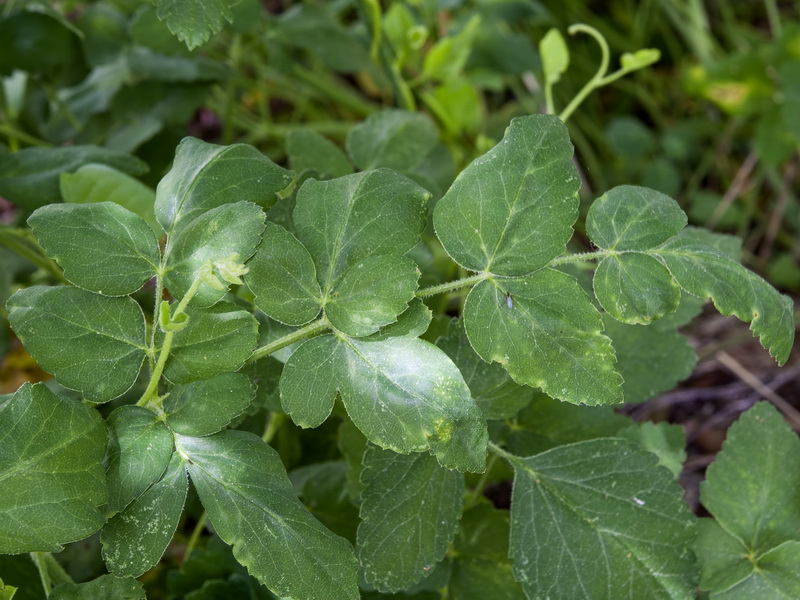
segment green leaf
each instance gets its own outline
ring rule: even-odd
[[[761,402],[748,411],[729,429],[726,441],[716,459],[708,468],[706,481],[701,485],[701,501],[725,531],[740,544],[740,561],[748,562],[750,570],[758,570],[758,557],[788,541],[800,541],[800,510],[796,501],[800,492],[800,473],[793,469],[787,469],[786,458],[796,456],[800,449],[800,441],[774,407],[766,402]],[[708,576],[704,568],[704,578]]]
[[[247,265],[250,270],[243,279],[256,297],[255,305],[274,319],[289,325],[302,325],[309,322],[318,315],[322,305],[321,292],[313,259],[301,242],[292,234],[279,225],[268,222],[264,231],[261,243]]]
[[[772,600],[792,600],[800,596],[800,580],[796,567],[800,558],[800,541],[787,541],[756,556],[747,553],[743,542],[721,527],[717,521],[705,518],[700,520],[696,550],[699,556],[702,572],[700,588],[711,591],[710,597],[715,600],[749,600],[755,598],[768,598]]]
[[[423,73],[424,77],[446,81],[460,74],[466,65],[471,52],[473,43],[481,23],[481,16],[475,13],[458,33],[440,38],[425,55],[423,66]]]
[[[455,536],[461,514],[465,487],[463,474],[443,468],[431,455],[418,453],[403,455],[371,446],[366,452],[361,479],[363,485],[360,512],[362,520],[358,530],[358,548],[360,563],[364,569],[366,581],[380,591],[389,592],[403,590],[429,574],[433,566],[443,558],[449,544]]]
[[[598,247],[621,252],[628,250],[644,250],[657,247],[679,233],[687,225],[687,217],[676,201],[661,193],[647,188],[625,185],[614,188],[596,200],[589,209],[586,222],[587,234]]]
[[[188,489],[188,481],[185,464],[178,453],[174,453],[163,476],[119,514],[115,516],[106,524],[101,533],[102,551],[103,557],[110,571],[117,577],[138,577],[157,564],[174,534],[183,509]]]
[[[600,405],[622,403],[622,379],[614,369],[615,355],[609,339],[603,333],[602,321],[592,302],[574,278],[564,273],[550,269],[544,269],[526,278],[502,280],[492,279],[481,282],[470,291],[465,306],[465,328],[473,348],[486,362],[500,362],[518,383],[540,388],[552,397],[577,404]]]
[[[620,63],[623,69],[627,71],[631,71],[641,69],[655,63],[659,60],[661,55],[659,49],[640,49],[633,53],[624,53],[620,58]]]
[[[656,259],[645,254],[627,253],[604,258],[597,266],[593,280],[594,292],[601,306],[613,317],[619,321],[630,324],[646,324],[676,310],[681,299],[681,290],[667,269]]]
[[[659,464],[669,469],[677,479],[681,473],[686,456],[686,437],[683,426],[677,424],[644,422],[635,424],[619,431],[616,435],[622,438],[637,442],[647,450],[658,456]]]
[[[89,582],[78,584],[67,583],[56,586],[52,591],[49,597],[50,600],[96,600],[100,598],[104,600],[146,600],[145,591],[141,583],[133,579],[122,579],[109,575],[103,575]]]
[[[303,342],[286,364],[281,381],[281,401],[284,409],[296,423],[304,427],[317,426],[331,413],[337,389],[353,422],[371,441],[381,447],[403,453],[431,450],[443,466],[463,471],[482,472],[485,466],[487,432],[485,422],[458,369],[443,352],[431,344],[415,338],[395,338],[371,342],[339,336],[325,335]]]
[[[606,335],[610,336],[617,358],[617,368],[624,380],[623,387],[625,402],[630,403],[644,402],[660,393],[674,388],[676,384],[691,374],[697,362],[697,356],[689,341],[675,330],[661,325],[668,325],[662,321],[656,321],[649,325],[627,325],[605,316],[604,321]]]
[[[60,148],[27,148],[4,157],[0,165],[0,195],[26,210],[32,210],[41,206],[61,201],[59,178],[62,173],[71,172],[88,163],[98,163],[105,164],[133,175],[138,175],[147,171],[147,164],[128,154],[94,146],[72,146]]]
[[[334,324],[355,335],[366,335],[394,321],[404,310],[416,287],[416,271],[411,284],[411,263],[396,261],[392,268],[401,288],[381,289],[380,285],[385,279],[374,267],[390,262],[390,258],[377,259],[373,257],[400,257],[416,245],[425,226],[428,193],[408,179],[394,172],[383,169],[346,176],[325,182],[307,180],[299,190],[294,215],[297,239],[304,245],[313,259],[324,305],[330,302]],[[357,286],[365,286],[384,297],[379,305],[373,308],[371,299],[365,305]],[[406,297],[401,301],[393,298],[395,292]]]
[[[438,196],[443,192],[452,180],[454,168],[453,160],[439,139],[438,129],[431,119],[424,114],[394,109],[381,111],[369,116],[365,121],[350,130],[346,143],[347,150],[356,166],[362,170],[388,168],[404,174]]]
[[[209,210],[229,203],[243,201],[252,202],[266,209],[274,204],[277,192],[288,186],[291,181],[290,173],[272,162],[253,147],[243,144],[224,146],[210,144],[194,138],[184,138],[176,150],[175,160],[172,168],[157,186],[155,210],[156,216],[163,229],[169,233],[176,227],[184,225]]]
[[[191,50],[201,46],[222,29],[225,21],[232,23],[233,19],[229,0],[152,0],[157,10],[157,15],[160,20],[165,21],[170,31]]]
[[[454,362],[464,377],[473,397],[487,419],[504,419],[512,417],[531,400],[533,394],[530,388],[521,386],[513,381],[506,370],[500,364],[488,363],[479,357],[471,347],[462,323],[457,319],[452,319],[448,324],[446,334],[435,342]]]
[[[115,409],[107,419],[109,431],[109,447],[107,457],[107,472],[109,488],[109,498],[107,510],[112,514],[122,510],[162,476],[173,453],[173,441],[171,433],[157,415],[145,408],[127,405]]]
[[[225,427],[249,407],[255,396],[255,386],[246,375],[239,373],[226,373],[206,380],[175,386],[164,402],[164,409],[167,414],[167,423],[171,429],[181,434],[200,437],[216,433]]]
[[[501,142],[490,151],[472,162],[459,176],[434,209],[434,223],[437,235],[448,253],[458,264],[471,271],[484,271],[506,276],[527,275],[546,265],[564,252],[578,214],[580,180],[572,161],[573,150],[566,127],[556,116],[538,115],[514,119]]]
[[[546,81],[550,84],[554,84],[560,80],[561,76],[568,68],[570,55],[564,39],[560,32],[554,28],[549,30],[541,40],[539,44],[539,52]]]
[[[342,150],[332,142],[320,134],[312,130],[300,129],[290,130],[286,137],[286,147],[290,168],[294,171],[299,173],[305,170],[312,170],[328,177],[338,177],[351,174],[353,169],[349,161]]]
[[[420,298],[411,301],[408,308],[398,317],[397,321],[387,326],[382,328],[377,332],[367,337],[365,340],[374,341],[384,340],[393,337],[410,337],[415,338],[421,336],[428,328],[432,319],[432,312],[424,303]]]
[[[485,600],[525,600],[526,597],[521,587],[513,578],[511,564],[508,557],[509,539],[509,513],[505,510],[498,510],[487,504],[480,504],[466,511],[461,519],[460,528],[453,547],[455,558],[452,566],[448,590],[451,600],[471,600],[478,598]]]
[[[339,330],[354,337],[361,337],[374,333],[384,326],[396,321],[399,314],[405,311],[410,301],[414,298],[420,273],[415,262],[411,258],[387,255],[369,257],[343,273],[326,307],[326,314],[331,324]]]
[[[682,490],[666,469],[656,468],[656,457],[632,442],[616,439],[600,439],[559,447],[530,458],[511,458],[515,473],[512,502],[510,553],[514,561],[514,574],[530,597],[547,597],[553,600],[575,598],[576,593],[593,600],[680,599],[693,597],[696,583],[694,562],[690,547],[695,531],[693,517],[682,500]]]
[[[158,242],[149,226],[142,218],[112,201],[93,204],[54,204],[38,208],[27,221],[44,250],[61,265],[68,280],[78,286],[93,292],[110,296],[129,295],[139,289],[146,281],[155,276],[160,260]]]
[[[197,438],[177,436],[177,449],[188,463],[189,473],[217,534],[233,548],[234,556],[262,583],[280,595],[298,597],[310,600],[358,600],[357,564],[352,548],[347,541],[334,535],[312,517],[298,500],[277,453],[253,434],[227,430],[209,437]]]
[[[290,471],[289,477],[298,495],[309,510],[322,524],[335,533],[354,543],[359,522],[358,508],[351,501],[346,489],[349,465],[344,461],[327,461],[301,467]]]
[[[214,264],[226,258],[242,264],[255,252],[265,226],[266,215],[257,205],[247,202],[238,202],[213,208],[196,217],[170,237],[165,252],[165,284],[174,297],[182,298],[193,284],[199,270],[210,262]],[[203,281],[191,303],[197,306],[211,306],[226,294],[225,286],[222,290]]]
[[[185,328],[175,333],[170,355],[163,373],[171,382],[180,384],[207,379],[224,373],[236,371],[242,366],[255,348],[258,340],[258,323],[252,314],[226,302],[221,302],[211,307],[203,309],[189,307],[186,312],[189,318]]]
[[[78,402],[54,395],[42,384],[31,385],[26,382],[10,399],[0,406],[0,483],[4,492],[0,495],[0,553],[9,554],[38,551],[59,552],[63,544],[85,538],[99,529],[105,521],[100,508],[108,499],[106,480],[101,463],[106,449],[106,428],[98,413]]]
[[[653,251],[662,261],[682,288],[690,293],[703,298],[710,298],[721,313],[727,316],[733,315],[745,322],[751,322],[751,331],[760,338],[761,343],[781,366],[788,358],[793,346],[794,332],[793,301],[787,296],[781,295],[768,283],[715,248],[698,241],[694,230],[688,229]]]
[[[121,171],[103,164],[86,164],[73,173],[60,173],[60,191],[64,202],[80,204],[109,201],[120,205],[143,218],[157,236],[161,236],[161,227],[156,220],[154,212],[155,193],[151,188]]]
[[[145,322],[142,308],[131,298],[108,298],[78,288],[34,286],[17,292],[8,300],[9,320],[13,329],[28,351],[43,369],[53,374],[63,386],[80,391],[91,402],[105,402],[124,394],[136,380],[146,353]]]

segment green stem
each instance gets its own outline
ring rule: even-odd
[[[47,566],[44,559],[44,553],[40,552],[33,552],[29,555],[37,568],[44,593],[45,598],[49,598],[50,593],[52,586]]]
[[[176,332],[173,330],[165,332],[163,343],[155,367],[151,372],[150,380],[147,387],[137,403],[137,406],[145,406],[157,392],[159,382],[169,355],[174,336]],[[171,316],[172,320],[184,313],[187,306],[198,290],[203,281],[201,277],[196,277],[191,286],[184,296]],[[161,302],[157,302],[153,326],[155,330],[160,320]],[[151,352],[155,352],[155,347],[153,344],[150,348]]]
[[[73,583],[75,582],[51,553],[39,553],[43,554],[43,558],[47,568],[48,573],[52,581],[53,585],[58,585],[64,583]]]
[[[464,287],[476,284],[488,278],[491,275],[487,273],[478,273],[478,274],[422,289],[417,291],[416,297],[423,298],[432,296],[460,289]]]
[[[775,39],[779,38],[782,33],[782,28],[779,10],[775,0],[764,0],[764,2],[771,31]]]
[[[491,471],[497,462],[498,458],[498,454],[495,453],[490,456],[485,470],[477,484],[466,505],[465,509],[471,508],[478,500],[482,494],[489,477]]]
[[[272,342],[266,344],[253,351],[246,363],[252,363],[296,342],[312,337],[330,328],[330,323],[325,316]]]
[[[51,144],[27,133],[19,129],[10,123],[6,122],[7,123],[0,123],[0,133],[1,133],[7,136],[11,139],[22,141],[32,146],[47,147],[51,147]]]
[[[600,250],[593,252],[579,253],[567,255],[557,258],[550,262],[548,266],[554,266],[564,264],[570,264],[580,262],[584,262],[603,258],[618,253],[610,250]]]
[[[502,457],[508,461],[513,463],[518,460],[518,457],[508,452],[499,446],[490,441],[488,444],[488,448],[496,455]]]
[[[279,412],[271,412],[270,414],[268,423],[262,436],[262,440],[266,443],[270,443],[286,419],[286,415]]]
[[[579,23],[573,25],[568,28],[568,33],[571,35],[581,32],[589,35],[594,38],[600,47],[601,53],[601,61],[598,69],[596,73],[584,86],[559,116],[565,123],[569,117],[593,90],[600,85],[607,72],[610,59],[610,53],[608,45],[605,39],[599,31],[588,25]]]
[[[0,245],[4,246],[11,250],[18,255],[53,275],[62,283],[70,285],[70,283],[65,277],[60,267],[44,253],[30,230],[26,229],[17,229],[9,227],[0,227]]]
[[[198,521],[190,537],[182,560],[182,564],[185,564],[191,554],[196,546],[202,533],[205,528],[207,520],[207,513],[204,511]]]

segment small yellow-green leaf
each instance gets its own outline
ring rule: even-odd
[[[541,40],[539,44],[539,51],[546,81],[551,84],[558,82],[562,74],[568,69],[570,55],[564,39],[560,32],[554,28],[549,30]]]
[[[648,66],[660,60],[661,54],[658,49],[641,49],[633,53],[625,53],[621,56],[620,61],[622,68],[627,71],[637,70]]]

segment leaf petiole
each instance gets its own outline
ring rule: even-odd
[[[316,335],[323,332],[331,327],[330,322],[324,316],[319,319],[278,339],[268,343],[254,350],[247,362],[252,363],[273,353],[285,347],[302,340]]]
[[[479,283],[489,277],[490,273],[478,273],[471,276],[422,289],[416,292],[416,297],[420,298],[424,298],[456,290]]]

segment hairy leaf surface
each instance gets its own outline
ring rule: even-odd
[[[533,457],[512,459],[515,475],[512,502],[510,552],[514,562],[514,574],[530,597],[547,597],[553,600],[583,598],[595,600],[680,599],[692,598],[696,584],[694,561],[690,547],[695,531],[693,518],[682,499],[682,491],[667,470],[656,467],[656,457],[632,442],[616,439],[598,439],[559,447]]]
[[[173,441],[171,433],[154,412],[139,406],[126,405],[115,409],[107,419],[109,431],[109,447],[107,457],[107,472],[109,491],[108,512],[115,513],[121,511],[132,501],[140,496],[147,488],[161,477],[165,470],[173,453]]]
[[[458,369],[444,353],[435,346],[415,338],[396,338],[370,342],[339,336],[326,335],[304,342],[287,362],[281,381],[281,403],[297,424],[306,427],[318,426],[330,413],[338,390],[351,419],[369,440],[381,447],[403,453],[431,450],[443,466],[463,471],[481,472],[484,468],[487,433],[485,421]]]
[[[514,119],[501,142],[493,149],[470,164],[458,177],[436,206],[434,213],[436,233],[450,256],[463,267],[475,271],[485,271],[504,276],[520,276],[532,273],[563,253],[573,233],[572,226],[578,215],[578,193],[580,181],[572,161],[573,150],[566,127],[557,117],[538,115]]]
[[[158,563],[175,532],[182,512],[188,489],[188,481],[185,464],[178,453],[174,453],[162,477],[137,498],[120,513],[114,516],[103,528],[101,535],[103,557],[110,571],[118,577],[138,577]]]
[[[212,436],[199,438],[177,436],[177,449],[188,463],[189,473],[217,534],[233,548],[234,556],[260,581],[280,595],[319,600],[357,600],[359,596],[357,581],[357,563],[351,546],[347,541],[333,534],[317,521],[298,500],[277,453],[253,434],[237,431],[227,430]]]
[[[486,362],[500,362],[517,382],[540,388],[552,397],[578,404],[613,404],[622,402],[622,378],[614,369],[615,355],[609,339],[604,335],[601,317],[589,298],[574,278],[564,273],[550,269],[544,269],[525,278],[513,279],[492,279],[481,282],[471,290],[466,302],[464,319],[466,331],[473,348]]]
[[[105,402],[121,395],[129,389],[136,380],[146,353],[145,322],[142,308],[131,298],[110,298],[72,287],[54,287],[34,286],[17,292],[8,300],[9,320],[12,327],[29,352],[43,369],[53,374],[63,386],[83,392],[86,399],[96,402]]]
[[[38,209],[29,217],[28,222],[39,242],[50,257],[54,258],[64,269],[64,274],[72,283],[90,291],[109,296],[127,295],[137,290],[156,273],[160,259],[158,243],[151,229],[142,218],[119,205],[109,202],[93,204],[52,204]]]
[[[106,450],[106,428],[98,412],[78,402],[54,395],[42,384],[31,385],[26,382],[11,398],[0,406],[0,487],[4,491],[0,496],[0,553],[45,552],[59,552],[63,544],[85,538],[100,529],[105,519],[100,509],[108,498],[106,478],[101,463]]]
[[[461,514],[465,486],[463,474],[441,467],[435,458],[426,453],[399,454],[372,446],[366,451],[361,479],[362,485],[360,513],[362,521],[358,529],[358,548],[360,563],[364,569],[367,582],[384,592],[398,591],[409,587],[429,574],[433,566],[443,558],[449,544],[455,536]]]

